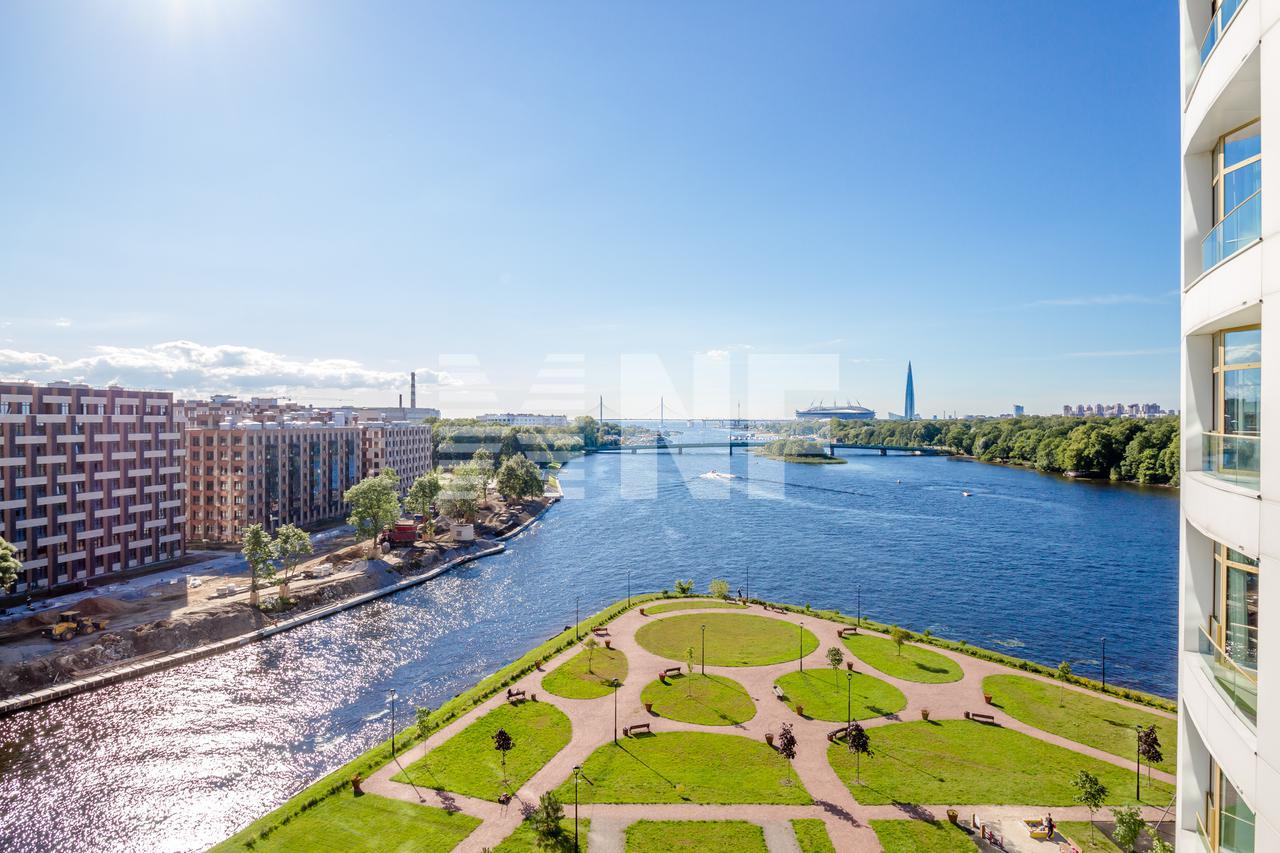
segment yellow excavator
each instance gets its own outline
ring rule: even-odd
[[[55,641],[67,641],[80,634],[90,634],[106,628],[108,619],[83,616],[77,610],[59,612],[57,622],[42,629],[43,636]]]

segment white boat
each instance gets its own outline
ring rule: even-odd
[[[962,496],[967,497],[971,497],[972,493],[968,491],[962,491]]]

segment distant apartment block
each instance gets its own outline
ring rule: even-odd
[[[485,414],[478,416],[476,420],[483,422],[507,426],[567,426],[569,422],[567,417],[563,415],[552,415],[521,413],[503,413],[499,414]]]
[[[23,567],[15,590],[21,592],[70,584],[149,566],[184,554],[183,470],[182,423],[169,393],[66,384],[0,383],[0,533],[17,548]]]
[[[375,476],[385,468],[392,468],[399,477],[401,498],[405,497],[414,480],[431,470],[432,465],[431,448],[431,426],[420,423],[372,421],[360,424],[362,440],[362,477]]]
[[[1177,413],[1163,409],[1158,403],[1116,403],[1110,404],[1065,404],[1062,408],[1062,415],[1070,417],[1120,417],[1153,418]]]

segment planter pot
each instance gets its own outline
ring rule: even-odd
[[[929,720],[929,713],[930,713],[928,709],[921,709],[921,716],[922,720],[927,721]]]
[[[353,795],[358,796],[363,794],[362,788],[361,786],[363,779],[359,774],[357,774],[350,779],[353,791]]]
[[[604,642],[604,644],[606,649],[610,649],[612,648],[611,644],[611,640],[607,639]]]
[[[653,706],[651,702],[644,702],[646,712],[652,715],[653,713]]]
[[[984,694],[984,700],[986,704],[991,705],[993,704],[993,696],[990,694]]]
[[[765,733],[765,739],[768,746],[773,747],[774,743],[774,737],[773,733]]]
[[[958,825],[958,812],[954,809],[947,809],[947,816],[950,823]]]
[[[846,666],[848,670],[848,671],[852,672],[853,670],[853,662],[851,661],[846,661]]]
[[[646,608],[640,608],[639,611],[640,615],[643,616],[647,615],[645,609]]]
[[[796,706],[796,713],[802,717],[804,716],[803,711],[805,706],[798,704]]]

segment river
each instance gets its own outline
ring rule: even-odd
[[[719,450],[670,455],[628,454],[577,459],[560,473],[567,497],[502,555],[479,561],[418,587],[238,650],[0,720],[0,850],[184,851],[205,849],[389,734],[388,689],[396,688],[401,725],[414,704],[436,705],[572,622],[576,603],[587,614],[633,591],[671,588],[676,578],[692,578],[701,591],[717,576],[758,596],[855,613],[860,585],[864,616],[994,648],[1051,665],[1067,659],[1079,674],[1098,675],[1099,637],[1107,637],[1107,680],[1172,696],[1176,685],[1177,491],[1074,481],[1023,470],[939,457],[890,456],[844,451],[849,465],[795,465]],[[735,478],[704,476],[714,470]]]

